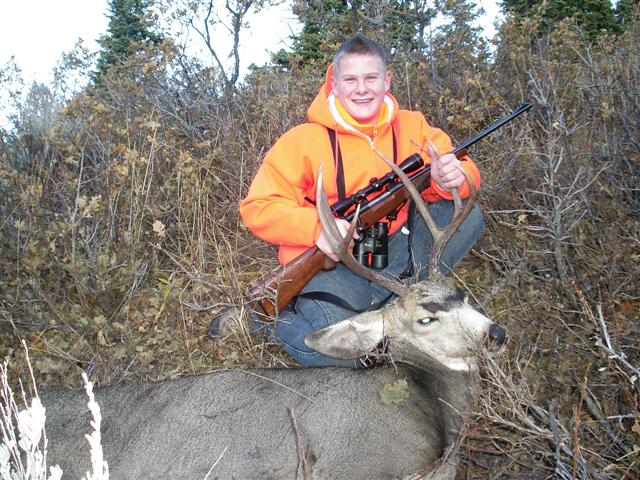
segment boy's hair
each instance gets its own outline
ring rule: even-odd
[[[357,34],[344,42],[335,53],[332,61],[334,73],[338,71],[339,62],[343,56],[354,54],[374,56],[380,58],[382,62],[384,71],[386,71],[387,66],[384,52],[378,44],[361,34]]]

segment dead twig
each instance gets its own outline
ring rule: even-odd
[[[295,480],[312,480],[311,473],[307,459],[308,455],[305,452],[305,448],[303,444],[302,437],[298,428],[293,405],[287,408],[291,420],[296,440],[296,447],[298,455],[298,465]]]

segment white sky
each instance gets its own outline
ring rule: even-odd
[[[46,83],[51,82],[51,73],[63,53],[71,50],[79,38],[83,38],[86,47],[93,51],[99,49],[96,40],[107,31],[107,0],[0,0],[0,66],[5,64],[14,54],[16,62],[22,71],[26,85],[35,80]],[[287,45],[289,37],[296,28],[295,18],[290,11],[290,0],[262,12],[256,17],[248,18],[250,30],[243,32],[241,59],[243,69],[252,63],[261,64],[268,58],[267,52],[275,51]],[[499,12],[494,0],[477,1],[487,12],[481,23],[492,32],[492,25]],[[201,42],[197,35],[191,34],[191,42]]]
[[[106,8],[106,0],[0,0],[0,65],[5,64],[13,54],[19,67],[23,70],[23,76],[27,81],[36,79],[43,82],[48,82],[50,73],[63,53],[71,50],[79,38],[93,42],[101,33],[106,31],[107,21],[105,16]],[[98,48],[97,44],[87,43],[91,49]]]

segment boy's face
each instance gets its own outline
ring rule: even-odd
[[[339,61],[337,70],[333,74],[333,81],[332,92],[339,99],[341,104],[350,115],[361,124],[377,124],[378,115],[384,100],[385,94],[390,90],[391,76],[390,72],[385,71],[382,60],[378,56],[353,54],[343,56]]]

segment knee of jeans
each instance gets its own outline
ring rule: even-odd
[[[276,325],[276,334],[282,339],[295,339],[295,345],[302,345],[302,340],[306,335],[348,318],[354,314],[353,312],[329,303],[311,299],[304,299],[300,298],[295,309],[288,309],[280,315]]]
[[[329,322],[321,307],[313,300],[305,300],[306,305],[301,309],[288,309],[282,313],[276,321],[275,330],[277,336],[282,342],[295,349],[302,352],[312,353],[313,351],[304,344],[304,338],[309,334],[324,327],[328,326]]]
[[[473,238],[477,238],[484,229],[484,217],[482,211],[476,203],[471,211],[468,216],[462,224],[461,229],[465,229],[466,231],[470,233]]]
[[[274,322],[262,320],[256,312],[252,310],[249,310],[249,314],[245,322],[245,326],[248,333],[253,336],[254,339],[260,339],[264,338],[271,342],[274,340]]]
[[[307,367],[347,367],[356,368],[359,363],[357,359],[353,360],[337,359],[324,355],[308,347],[304,341],[307,335],[343,319],[335,317],[349,317],[348,311],[338,312],[329,312],[328,306],[315,300],[305,299],[296,311],[289,309],[284,312],[277,321],[275,331],[286,353],[294,359],[301,365]]]
[[[481,210],[476,205],[465,221],[454,235],[446,246],[442,255],[442,273],[448,274],[451,269],[467,254],[480,235],[484,227],[484,222]]]

